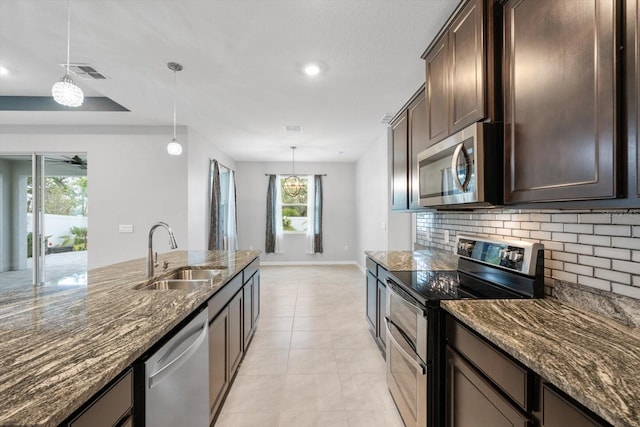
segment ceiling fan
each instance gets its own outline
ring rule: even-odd
[[[60,162],[79,167],[80,169],[85,170],[87,169],[87,162],[86,158],[83,158],[76,154],[72,157],[65,156],[61,156],[58,158],[48,159],[48,161]]]

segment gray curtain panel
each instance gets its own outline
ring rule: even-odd
[[[315,209],[314,215],[315,219],[314,230],[314,253],[323,253],[322,219],[323,196],[322,187],[322,175],[314,175],[315,199],[314,207]]]
[[[220,204],[221,198],[220,179],[218,162],[213,159],[213,171],[211,179],[211,189],[210,226],[209,242],[208,249],[211,250],[220,250],[224,249],[223,244],[223,239],[224,231],[221,223],[222,219],[221,206]]]
[[[265,253],[275,253],[276,229],[276,216],[275,212],[276,202],[276,175],[269,175],[267,195],[266,231],[265,248]]]

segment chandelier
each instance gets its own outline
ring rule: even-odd
[[[288,195],[292,197],[297,196],[300,192],[304,185],[302,180],[297,176],[295,174],[295,152],[296,146],[291,146],[292,154],[292,174],[283,180],[283,191]]]
[[[74,82],[69,74],[70,52],[70,0],[68,0],[68,11],[67,34],[67,51],[66,72],[61,81],[55,83],[52,88],[52,95],[55,101],[63,106],[72,107],[78,107],[82,105],[84,99],[84,95],[82,91]]]

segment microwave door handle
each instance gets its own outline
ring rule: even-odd
[[[453,179],[453,182],[456,188],[461,192],[465,191],[464,187],[468,179],[465,176],[465,184],[460,181],[457,169],[458,167],[458,159],[461,153],[464,148],[464,144],[462,141],[456,148],[453,154],[451,164],[451,171]],[[468,170],[466,172],[468,175]]]

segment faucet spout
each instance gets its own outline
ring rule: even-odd
[[[166,229],[169,235],[169,242],[171,249],[176,249],[178,246],[176,242],[174,234],[171,228],[167,223],[163,222],[157,222],[150,228],[148,236],[148,250],[146,266],[146,273],[148,278],[153,277],[155,264],[153,246],[153,236],[154,232],[158,227],[162,227]]]

